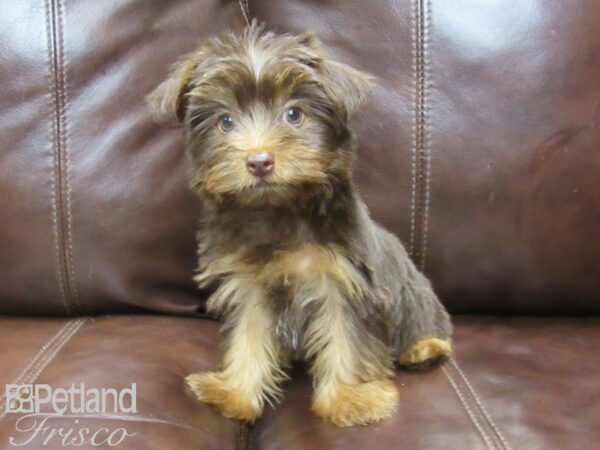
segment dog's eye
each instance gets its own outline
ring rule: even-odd
[[[234,122],[230,115],[228,114],[224,114],[219,120],[218,125],[219,129],[224,132],[228,132],[232,130],[234,126]]]
[[[290,107],[285,111],[284,118],[286,122],[292,125],[299,125],[301,122],[304,116],[304,114],[300,108],[296,107]]]

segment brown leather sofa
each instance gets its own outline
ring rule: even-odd
[[[137,383],[137,414],[125,417],[89,416],[49,417],[49,429],[125,427],[132,435],[117,446],[87,444],[78,448],[165,449],[583,449],[600,448],[600,318],[600,215],[600,2],[596,0],[548,1],[334,0],[21,0],[0,2],[0,383],[69,386],[84,382],[87,386],[121,388]],[[181,379],[188,373],[218,367],[219,325],[203,317],[203,296],[190,281],[194,266],[194,232],[201,213],[199,202],[186,190],[186,167],[181,130],[153,124],[143,100],[177,58],[193,48],[199,37],[244,26],[245,16],[253,16],[280,31],[315,30],[334,57],[377,75],[378,86],[354,121],[361,153],[354,171],[361,191],[375,218],[402,238],[418,265],[426,271],[455,320],[455,358],[425,373],[398,372],[402,401],[393,419],[365,428],[336,428],[310,415],[310,384],[299,368],[286,386],[285,401],[252,427],[229,420],[187,396]],[[19,414],[5,410],[6,397],[0,393],[0,447],[10,449],[31,435]],[[40,434],[21,448],[65,448],[57,438]]]

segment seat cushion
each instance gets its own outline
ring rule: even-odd
[[[0,318],[0,383],[49,384],[53,389],[82,383],[95,388],[122,388],[136,382],[138,412],[133,415],[49,418],[50,428],[126,429],[128,433],[136,433],[115,447],[121,449],[234,449],[239,448],[301,450],[310,449],[459,449],[584,449],[600,441],[600,356],[596,350],[600,345],[600,319],[455,317],[455,357],[443,365],[424,372],[399,371],[395,379],[401,393],[401,403],[392,419],[367,427],[339,428],[322,421],[310,413],[310,382],[300,368],[293,373],[293,380],[285,385],[285,400],[274,409],[269,409],[252,429],[224,418],[214,410],[190,398],[184,390],[183,377],[190,372],[215,369],[218,365],[218,324],[207,320],[156,316],[108,316],[100,318],[66,320]],[[32,431],[17,431],[32,427],[32,421],[16,423],[24,414],[6,413],[3,395],[0,399],[0,448],[11,449],[10,436],[22,443],[32,436]],[[40,434],[22,448],[39,449],[46,436]],[[62,448],[55,437],[46,448]],[[78,448],[116,448],[87,445]]]
[[[125,388],[136,382],[137,413],[123,417],[96,415],[89,416],[51,417],[46,424],[52,429],[74,428],[76,433],[85,427],[93,431],[106,427],[111,433],[122,427],[130,434],[136,433],[113,448],[107,445],[94,446],[89,443],[75,448],[163,449],[211,449],[234,448],[240,435],[238,423],[225,418],[212,409],[192,399],[184,389],[183,377],[191,372],[217,368],[218,324],[207,320],[153,316],[106,316],[108,317],[70,320],[0,318],[0,384],[3,388],[0,400],[0,448],[16,448],[8,441],[11,436],[26,449],[64,448],[58,436],[52,438],[46,446],[41,446],[47,435],[40,434],[32,439],[33,431],[17,431],[30,429],[36,419],[38,424],[44,417],[28,418],[16,423],[25,414],[5,413],[4,383],[32,384],[49,384],[53,389],[66,388],[83,383],[89,388]],[[101,432],[96,442],[102,442],[107,436],[107,432]]]
[[[600,319],[532,318],[455,318],[455,357],[443,365],[423,373],[399,371],[395,379],[400,391],[400,404],[396,413],[391,419],[369,427],[339,428],[323,422],[310,413],[310,385],[306,377],[297,374],[287,387],[285,401],[274,410],[269,410],[252,434],[257,447],[264,450],[325,449],[425,449],[429,450],[466,449],[584,449],[600,442],[600,355]]]

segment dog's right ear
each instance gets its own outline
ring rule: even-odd
[[[182,123],[185,118],[185,111],[186,107],[185,96],[194,72],[198,64],[198,59],[192,56],[183,60],[175,65],[167,79],[161,83],[158,87],[147,96],[146,100],[156,120],[162,123]]]

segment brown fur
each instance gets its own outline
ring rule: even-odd
[[[320,44],[312,34],[275,36],[254,24],[241,36],[230,35],[209,39],[174,68],[173,73],[148,99],[161,119],[183,122],[187,132],[188,150],[192,165],[191,188],[204,200],[207,213],[198,236],[199,269],[195,279],[200,287],[213,290],[206,306],[212,314],[222,317],[227,335],[224,358],[220,372],[190,375],[186,382],[198,399],[216,406],[227,416],[253,422],[261,415],[265,402],[274,403],[281,398],[280,383],[286,378],[285,369],[292,358],[307,360],[314,381],[313,412],[341,426],[371,423],[390,416],[397,402],[398,391],[390,379],[394,362],[402,353],[401,361],[412,364],[449,354],[450,321],[427,280],[413,265],[400,242],[371,220],[352,183],[351,166],[355,151],[347,120],[369,91],[372,77],[326,58]],[[268,151],[274,156],[274,171],[261,179],[247,171],[245,161],[249,153]],[[285,115],[292,106],[303,113],[298,124],[285,121]],[[225,115],[234,123],[229,130],[219,124]],[[435,346],[436,339],[447,344]]]

